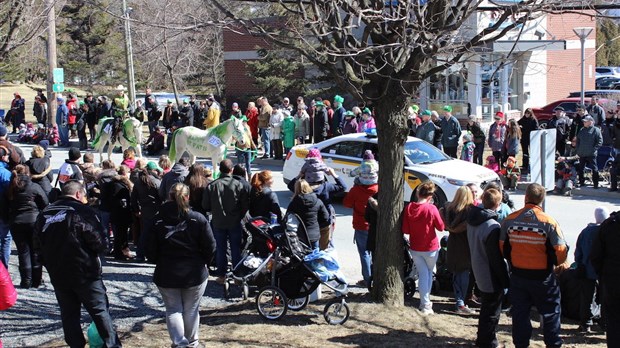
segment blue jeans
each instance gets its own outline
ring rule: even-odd
[[[242,164],[244,165],[249,178],[251,178],[251,159],[252,153],[249,151],[236,150],[237,162],[237,164]]]
[[[271,138],[270,129],[268,128],[260,128],[259,132],[260,130],[261,141],[263,145],[264,154],[268,156],[269,156],[270,152],[270,142]]]
[[[228,260],[227,258],[228,242],[230,242],[230,248],[233,268],[237,265],[241,259],[241,252],[242,234],[243,232],[241,224],[239,224],[232,228],[224,229],[213,227],[213,231],[216,242],[217,251],[216,254],[216,262],[217,270],[215,274],[217,276],[223,276],[227,273]]]
[[[4,265],[7,270],[9,266],[9,257],[11,253],[11,245],[12,237],[10,231],[9,225],[0,219],[0,260]]]
[[[512,332],[513,343],[517,348],[528,347],[532,332],[532,328],[530,320],[530,315],[531,307],[535,306],[543,319],[544,344],[548,347],[558,347],[562,345],[562,340],[559,335],[560,333],[560,318],[561,314],[560,297],[560,288],[555,276],[552,272],[545,280],[534,280],[528,279],[518,276],[513,273],[510,280],[510,287],[509,294],[512,307],[512,321],[513,325]]]
[[[459,272],[453,274],[453,286],[455,299],[457,308],[465,305],[464,300],[467,293],[468,288],[469,284],[470,270]]]
[[[438,250],[425,252],[410,250],[412,256],[419,275],[418,284],[420,299],[420,309],[432,309],[432,303],[430,300],[430,293],[432,288],[433,276],[433,271],[439,254]]]
[[[370,285],[371,269],[372,261],[370,252],[367,250],[368,231],[362,230],[355,230],[354,238],[360,258],[362,274],[363,278],[367,285]]]

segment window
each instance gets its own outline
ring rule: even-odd
[[[561,103],[557,106],[560,107],[562,107],[566,113],[572,113],[576,112],[576,107],[577,103],[575,102],[564,102],[566,103]]]
[[[335,155],[351,157],[356,158],[361,158],[363,153],[364,144],[361,142],[349,141],[345,141],[330,146],[322,150],[321,152],[330,155]]]
[[[412,142],[406,142],[404,152],[407,159],[408,159],[414,164],[428,164],[442,161],[451,159],[449,157],[439,150],[432,145],[427,143],[423,141],[416,141]]]

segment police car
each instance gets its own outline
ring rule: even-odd
[[[451,158],[432,145],[420,139],[413,137],[408,137],[404,151],[405,156],[404,175],[404,196],[406,201],[412,200],[417,187],[422,181],[431,180],[438,186],[434,199],[437,206],[442,206],[446,202],[452,200],[458,188],[469,183],[474,183],[482,189],[491,181],[501,185],[499,177],[494,171],[479,165]],[[306,156],[311,148],[318,148],[324,161],[327,166],[333,168],[344,181],[349,188],[353,186],[354,178],[348,175],[351,171],[360,165],[365,150],[371,150],[381,167],[381,159],[377,157],[378,149],[377,137],[363,133],[357,133],[335,137],[316,144],[307,144],[294,146],[287,154],[283,170],[283,176],[285,183],[289,183],[293,178],[297,177],[304,163]],[[328,180],[333,180],[330,176]]]

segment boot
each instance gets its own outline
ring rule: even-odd
[[[27,289],[31,287],[32,283],[32,270],[31,268],[19,267],[20,279],[21,279],[20,283],[20,287],[24,289]]]
[[[32,281],[31,285],[33,288],[37,288],[41,285],[45,283],[44,282],[42,278],[42,267],[40,266],[36,266],[32,268]]]

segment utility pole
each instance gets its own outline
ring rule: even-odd
[[[56,125],[55,117],[56,105],[56,98],[53,91],[53,73],[57,65],[56,29],[55,16],[55,7],[54,7],[56,0],[46,0],[46,7],[48,11],[47,16],[48,31],[47,44],[47,49],[48,71],[47,82],[46,86],[48,103],[47,104],[47,116],[48,124]]]
[[[131,7],[127,8],[127,0],[122,0],[123,11],[123,15],[125,27],[125,38],[126,54],[127,76],[130,104],[129,106],[130,110],[134,110],[135,106],[136,97],[135,84],[135,79],[133,59],[133,53],[131,35],[131,30],[129,16],[133,10]]]

